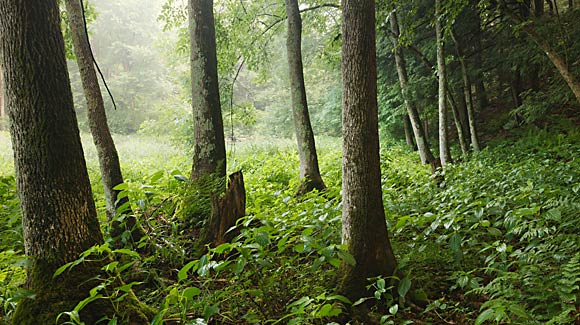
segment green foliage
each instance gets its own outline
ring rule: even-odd
[[[417,275],[417,265],[429,262],[423,252],[438,251],[439,259],[448,261],[447,272],[452,272],[453,290],[462,290],[475,297],[490,297],[482,306],[476,324],[491,320],[498,322],[517,322],[556,323],[569,322],[577,318],[576,301],[579,279],[574,265],[578,262],[576,247],[580,244],[576,235],[576,213],[579,202],[576,188],[580,182],[577,154],[580,149],[577,145],[579,135],[575,133],[554,136],[543,132],[529,134],[516,143],[505,143],[501,146],[485,151],[469,162],[447,168],[444,181],[438,190],[428,183],[417,182],[405,183],[403,176],[390,176],[387,184],[398,178],[397,187],[387,187],[387,209],[396,215],[393,228],[395,239],[410,238],[405,245],[415,259],[405,266]],[[425,261],[416,260],[421,256]]]

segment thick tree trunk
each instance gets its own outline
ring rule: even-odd
[[[436,22],[435,27],[436,31],[437,51],[437,69],[439,84],[438,90],[439,134],[439,146],[441,165],[442,167],[451,162],[451,157],[449,153],[447,129],[446,83],[445,61],[444,44],[441,21],[439,20],[441,9],[441,0],[435,0],[435,16]]]
[[[13,1],[0,1],[0,44],[8,111],[17,178],[17,184],[22,214],[25,250],[29,258],[27,287],[35,293],[35,299],[25,299],[20,302],[12,320],[14,324],[52,324],[60,312],[72,310],[78,302],[89,295],[89,290],[95,283],[94,277],[99,273],[100,265],[88,262],[81,264],[57,278],[53,278],[54,272],[62,265],[78,258],[80,253],[94,245],[104,243],[98,222],[79,134],[65,58],[63,38],[60,29],[59,8],[57,0],[32,3],[27,0]],[[112,310],[112,306],[104,299],[86,306],[81,312],[82,321],[92,324]],[[132,321],[146,322],[143,317]]]
[[[339,287],[339,291],[354,301],[367,294],[366,286],[368,278],[376,276],[391,276],[396,268],[396,260],[388,237],[381,191],[381,177],[379,156],[376,56],[375,29],[375,2],[371,0],[342,0],[342,33],[343,39],[342,52],[343,108],[343,159],[342,166],[343,176],[342,242],[357,261],[355,265],[343,263],[340,270],[342,276]]]
[[[463,83],[464,95],[466,105],[469,129],[469,132],[471,136],[471,144],[475,153],[480,151],[479,139],[477,135],[477,129],[475,119],[475,112],[473,104],[473,100],[471,90],[471,83],[468,70],[467,64],[463,50],[456,36],[455,32],[451,29],[451,36],[454,43],[455,47],[460,63]]]
[[[417,150],[417,148],[414,141],[412,127],[411,122],[409,117],[406,113],[403,117],[403,124],[405,136],[406,144],[411,148],[414,150]]]
[[[118,154],[108,126],[106,113],[96,72],[94,66],[88,36],[85,28],[81,4],[79,0],[66,0],[65,2],[75,53],[87,104],[87,112],[90,129],[98,155],[106,202],[106,213],[109,221],[114,219],[117,207],[127,206],[129,202],[127,196],[117,200],[119,191],[113,188],[124,182],[121,170]],[[135,216],[126,219],[125,227],[131,231],[133,243],[139,241],[143,233],[136,223]],[[112,237],[116,237],[122,234],[123,230],[117,221],[113,221]]]
[[[286,11],[287,15],[287,25],[288,31],[286,44],[289,70],[293,117],[300,161],[300,176],[302,183],[297,192],[297,195],[302,195],[314,189],[321,190],[325,188],[325,185],[320,174],[314,136],[309,115],[304,79],[302,57],[301,43],[302,23],[298,4],[298,0],[285,0]]]
[[[393,36],[393,44],[395,51],[395,59],[400,86],[402,93],[403,99],[407,108],[407,112],[412,126],[422,164],[427,164],[435,159],[432,153],[425,133],[423,129],[419,114],[414,102],[410,100],[408,93],[408,76],[406,68],[406,63],[400,46],[398,40],[400,33],[397,19],[396,12],[391,13],[390,21],[391,29]]]
[[[6,130],[6,117],[5,104],[4,85],[2,67],[0,64],[0,131],[2,131]]]
[[[237,220],[245,216],[246,196],[242,171],[238,171],[230,175],[226,192],[223,197],[212,195],[211,201],[212,203],[212,213],[204,228],[200,237],[200,244],[204,246],[209,244],[213,247],[232,240],[236,233],[228,230],[232,227],[236,225]]]
[[[191,48],[191,57],[192,106],[194,121],[194,135],[195,139],[191,180],[199,180],[212,175],[219,177],[225,177],[226,169],[226,162],[225,143],[220,103],[217,69],[217,61],[213,4],[213,0],[189,0],[189,28]],[[215,189],[220,192],[224,190]]]

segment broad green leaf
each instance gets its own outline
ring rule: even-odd
[[[475,325],[479,325],[484,323],[486,321],[492,319],[495,315],[495,313],[493,309],[488,309],[484,311],[476,318],[475,323]]]
[[[178,281],[182,281],[187,278],[187,274],[189,270],[191,270],[195,265],[196,267],[199,261],[197,260],[193,260],[195,261],[191,261],[181,268],[178,273]],[[192,270],[195,272],[196,270],[197,269]]]
[[[182,291],[182,296],[189,300],[192,300],[193,298],[201,293],[201,291],[199,288],[195,287],[188,287]]]
[[[411,280],[406,276],[399,282],[397,290],[399,295],[399,296],[403,297],[407,294],[411,287]]]

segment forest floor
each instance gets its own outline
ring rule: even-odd
[[[320,139],[318,143],[322,175],[328,188],[324,193],[312,193],[302,198],[293,197],[298,183],[298,160],[293,141],[237,143],[228,156],[228,171],[243,170],[247,194],[247,216],[238,225],[239,234],[233,241],[214,248],[200,257],[193,251],[195,236],[204,219],[192,217],[203,214],[207,199],[203,189],[188,185],[183,179],[190,169],[187,153],[158,138],[120,136],[116,138],[126,180],[126,191],[148,235],[142,244],[150,247],[145,255],[123,250],[110,253],[121,262],[117,270],[142,301],[158,311],[152,324],[258,323],[287,324],[365,323],[388,324],[480,324],[484,323],[561,324],[578,322],[580,311],[580,244],[578,216],[580,205],[580,133],[573,129],[556,133],[533,128],[507,134],[501,139],[489,141],[485,150],[447,168],[442,182],[436,182],[427,167],[420,164],[418,156],[396,141],[384,139],[381,144],[383,194],[389,231],[399,265],[400,279],[369,279],[369,297],[355,303],[335,293],[338,265],[353,262],[340,243],[340,197],[341,151],[339,139]],[[23,292],[19,287],[23,282],[22,240],[12,163],[8,133],[0,132],[0,221],[2,227],[0,261],[1,303],[0,320],[7,321]],[[104,202],[96,157],[88,136],[82,136],[98,209],[104,222]],[[365,309],[365,315],[354,319],[345,318],[345,309],[353,304]],[[127,287],[110,291],[120,296]]]

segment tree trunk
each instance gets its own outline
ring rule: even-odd
[[[20,302],[12,320],[14,324],[52,324],[60,312],[72,310],[78,302],[89,295],[89,289],[100,281],[94,279],[101,269],[98,263],[85,262],[55,279],[52,274],[62,265],[77,259],[80,253],[94,245],[104,243],[98,222],[75,114],[64,52],[64,43],[60,28],[58,1],[43,1],[32,4],[28,1],[0,1],[0,44],[7,103],[17,179],[17,184],[22,215],[25,250],[29,258],[27,287],[35,293],[35,299],[24,299]],[[104,299],[88,304],[81,312],[82,321],[92,324],[112,310],[112,305]],[[148,320],[141,318],[132,320],[141,323]]]
[[[454,43],[455,47],[460,63],[463,82],[464,96],[466,104],[468,121],[469,128],[469,132],[471,136],[471,142],[474,152],[479,152],[480,150],[479,139],[477,135],[477,129],[475,119],[475,113],[473,105],[473,100],[471,92],[471,83],[468,70],[467,64],[463,50],[456,36],[455,32],[451,29],[451,36]]]
[[[343,154],[342,169],[343,177],[342,242],[356,261],[355,265],[343,263],[340,270],[342,276],[339,286],[339,291],[354,301],[359,298],[368,294],[366,289],[367,279],[371,277],[393,275],[396,268],[396,260],[388,236],[381,190],[381,177],[379,156],[376,54],[375,31],[375,2],[371,0],[342,0],[342,69],[343,91]]]
[[[106,113],[96,72],[94,66],[89,40],[85,28],[81,4],[79,0],[67,0],[65,1],[74,49],[80,74],[87,106],[87,111],[89,126],[98,155],[106,202],[106,214],[109,221],[113,220],[113,227],[110,235],[114,238],[124,233],[119,222],[114,220],[116,209],[122,206],[128,207],[129,211],[125,210],[125,214],[131,215],[128,197],[116,200],[120,191],[113,188],[118,185],[124,183],[121,169],[118,154],[108,126]],[[134,215],[126,219],[125,227],[131,232],[133,243],[138,242],[144,233],[137,224]]]
[[[395,59],[400,86],[407,111],[413,130],[422,164],[426,164],[429,163],[435,159],[432,153],[425,133],[423,129],[419,113],[414,103],[410,99],[408,93],[408,76],[406,68],[406,64],[402,50],[399,44],[398,38],[400,34],[399,27],[397,19],[396,12],[391,13],[390,21],[391,29],[393,36],[393,44],[395,51]]]
[[[523,29],[542,50],[547,56],[558,71],[569,87],[572,91],[578,103],[580,103],[580,82],[570,69],[569,65],[563,57],[550,45],[546,39],[537,34],[535,30],[532,26],[526,25]]]
[[[286,11],[287,15],[287,43],[286,41],[291,93],[293,117],[300,161],[300,176],[302,183],[297,191],[297,195],[302,195],[315,189],[320,190],[324,189],[325,185],[320,174],[314,136],[309,115],[304,79],[302,57],[301,43],[302,23],[298,4],[298,0],[285,0]]]
[[[227,189],[223,197],[212,195],[211,201],[212,203],[212,213],[207,223],[204,227],[201,236],[200,244],[204,246],[209,244],[214,248],[223,243],[231,241],[236,234],[235,232],[228,232],[229,229],[236,225],[237,220],[245,216],[246,196],[242,171],[238,171],[230,175]]]
[[[417,150],[417,148],[414,141],[412,127],[411,122],[409,117],[406,113],[403,117],[403,124],[405,136],[405,139],[408,146],[414,150]]]
[[[225,143],[220,103],[217,69],[217,61],[213,4],[213,0],[189,0],[189,28],[191,48],[190,58],[191,62],[192,106],[194,122],[194,135],[195,139],[191,180],[200,180],[211,175],[218,177],[225,177],[226,169],[226,162]],[[215,189],[221,193],[223,189]]]
[[[556,68],[571,90],[579,103],[580,103],[580,82],[572,72],[566,60],[559,54],[555,48],[550,45],[546,38],[538,34],[534,26],[533,22],[529,22],[522,27],[523,31],[536,43],[549,59]],[[513,20],[518,23],[526,22],[526,16],[518,16],[508,8],[505,0],[502,0],[501,4],[507,15]],[[556,4],[548,1],[552,15],[553,8]],[[520,9],[524,6],[520,5]]]
[[[0,64],[0,131],[2,131],[6,130],[6,121],[5,102],[4,87],[3,74],[2,67]]]
[[[451,108],[453,116],[454,122],[458,136],[458,138],[462,152],[462,155],[467,155],[469,151],[469,146],[467,142],[467,138],[465,134],[465,128],[461,118],[458,106],[453,98],[451,91],[446,84],[446,92],[447,102]],[[449,147],[446,149],[449,150]]]
[[[451,157],[449,153],[447,130],[446,84],[445,59],[443,33],[440,19],[441,7],[441,0],[435,0],[435,16],[436,22],[435,27],[436,31],[437,53],[437,69],[439,84],[438,90],[439,134],[439,146],[441,165],[442,167],[451,162]]]

